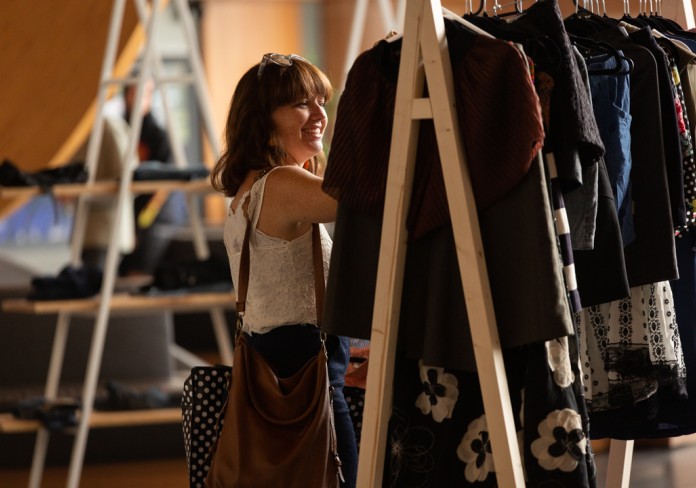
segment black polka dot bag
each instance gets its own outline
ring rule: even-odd
[[[182,397],[182,414],[185,454],[187,459],[190,488],[205,488],[204,483],[211,463],[217,440],[224,424],[224,416],[230,385],[232,367],[223,365],[194,367],[184,383]]]

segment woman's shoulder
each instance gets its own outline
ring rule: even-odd
[[[260,185],[260,189],[264,196],[264,199],[279,199],[284,203],[302,201],[311,199],[316,191],[320,186],[321,178],[298,166],[280,166],[272,170],[262,179],[266,180]]]
[[[272,168],[265,174],[263,176],[270,180],[284,182],[291,182],[308,179],[316,178],[317,177],[300,166],[290,165],[285,166],[280,166]]]
[[[299,166],[291,165],[286,166],[280,166],[272,169],[264,176],[266,180],[265,186],[279,189],[282,191],[306,191],[306,185],[310,184],[317,181],[321,181],[321,178],[306,170]]]

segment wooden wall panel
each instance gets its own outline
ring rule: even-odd
[[[223,130],[230,101],[237,82],[248,68],[259,62],[265,52],[294,53],[302,54],[303,50],[301,31],[302,22],[299,2],[274,2],[262,1],[256,2],[212,1],[204,3],[201,30],[201,46],[209,85],[215,124],[221,135]]]
[[[113,3],[105,0],[90,2],[82,0],[3,0],[0,4],[0,145],[0,158],[7,158],[22,169],[32,171],[64,164],[84,142],[88,136],[94,114],[94,108],[107,33]],[[119,50],[119,72],[126,73],[137,53],[138,40],[143,36],[135,29],[136,15],[132,4],[126,8]],[[21,205],[21,201],[2,201],[0,205],[0,216]]]
[[[3,0],[0,6],[0,92],[2,99],[0,114],[0,156],[10,159],[23,169],[34,170],[62,163],[57,156],[70,157],[63,145],[71,138],[95,100],[112,5],[110,1],[88,2],[81,0],[62,0],[58,2],[51,0]],[[121,37],[120,49],[125,47],[135,24],[134,8],[127,8],[124,24],[126,35]],[[83,142],[86,134],[82,134],[75,147]]]

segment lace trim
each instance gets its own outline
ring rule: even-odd
[[[267,332],[280,325],[299,323],[317,324],[316,316],[313,272],[312,245],[311,231],[291,241],[267,235],[256,228],[263,201],[267,172],[242,195],[238,207],[245,204],[252,224],[252,233],[250,241],[250,267],[251,273],[248,290],[245,318],[245,331],[259,333]],[[233,281],[237,287],[241,247],[247,220],[246,216],[230,209],[225,223],[224,238],[232,273]],[[327,273],[331,249],[331,240],[324,227],[320,225],[322,246],[325,268],[325,278]]]

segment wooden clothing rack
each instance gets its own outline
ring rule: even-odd
[[[391,413],[394,366],[407,241],[406,218],[413,183],[419,124],[419,120],[432,119],[435,127],[458,259],[484,404],[494,456],[498,485],[504,487],[525,487],[510,400],[477,215],[466,159],[459,136],[459,125],[454,107],[454,89],[442,9],[439,0],[413,0],[407,2],[395,104],[395,108],[375,296],[371,337],[371,363],[368,373],[358,473],[358,487],[382,487],[387,428]],[[628,488],[631,468],[634,441],[611,439],[606,488]],[[678,2],[688,28],[695,24],[690,2]],[[426,78],[430,97],[422,97]]]
[[[433,119],[451,216],[452,225],[486,414],[489,419],[490,438],[496,461],[498,484],[505,487],[523,487],[524,479],[500,343],[496,324],[478,220],[466,159],[459,136],[459,124],[454,107],[454,88],[441,6],[438,0],[415,0],[407,2],[395,106],[394,120],[375,295],[381,299],[375,301],[371,339],[371,358],[368,373],[358,473],[358,487],[382,487],[382,468],[385,454],[387,426],[391,411],[393,375],[407,239],[406,218],[413,183],[419,124],[420,119]],[[421,97],[426,77],[430,98]]]

